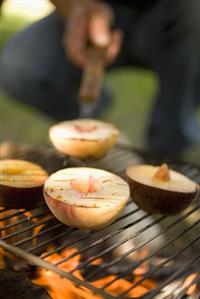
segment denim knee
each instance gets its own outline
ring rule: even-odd
[[[3,89],[7,93],[11,96],[18,99],[18,98],[23,99],[24,97],[24,93],[25,89],[29,88],[28,85],[30,85],[31,80],[29,80],[29,73],[31,73],[27,70],[29,69],[28,64],[29,63],[25,57],[23,57],[23,54],[20,55],[12,49],[12,47],[10,43],[4,47],[1,53],[0,64],[0,85]]]
[[[60,77],[62,77],[62,73],[60,70],[59,65],[52,61],[45,61],[39,57],[38,58],[33,55],[25,48],[12,46],[15,42],[11,40],[4,48],[1,53],[0,72],[0,84],[3,89],[7,94],[13,98],[24,102],[28,104],[36,105],[37,107],[38,102],[45,101],[51,96],[57,93],[57,89],[62,88],[63,83]],[[66,72],[67,75],[67,69]]]

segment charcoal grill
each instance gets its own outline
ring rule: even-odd
[[[192,298],[186,295],[187,290],[193,283],[200,284],[200,211],[199,204],[200,196],[198,195],[194,203],[186,210],[177,216],[167,217],[162,215],[153,217],[148,224],[142,225],[143,221],[151,215],[144,212],[141,218],[135,217],[140,210],[132,204],[132,200],[128,204],[128,210],[110,226],[99,231],[81,232],[77,229],[67,227],[55,220],[53,216],[44,203],[39,207],[30,211],[20,210],[12,210],[1,208],[0,213],[0,244],[6,252],[10,252],[17,257],[25,259],[31,264],[50,270],[70,280],[79,288],[85,288],[105,298],[135,298],[129,296],[130,292],[148,278],[157,280],[157,285],[140,298]],[[167,162],[172,168],[178,170],[200,184],[200,167],[171,159],[155,156],[123,146],[119,146],[114,149],[101,161],[84,163],[79,160],[58,156],[53,149],[44,146],[37,150],[27,149],[21,152],[20,158],[28,159],[41,164],[51,172],[67,165],[72,166],[86,165],[106,169],[123,176],[127,166],[142,162],[156,164]],[[115,295],[109,292],[108,288],[115,282],[123,278],[129,281],[135,270],[139,269],[145,262],[149,263],[148,270],[140,279],[133,283],[125,292]],[[158,223],[161,227],[158,233],[151,235],[143,242],[131,248],[119,255],[112,255],[117,248],[156,226]],[[165,234],[166,239],[159,247],[137,260],[128,260],[132,254],[140,252],[156,239]],[[194,280],[188,285],[180,288],[176,285],[172,290],[170,295],[165,295],[164,290],[174,282],[187,276],[193,272],[197,273]],[[50,263],[45,259],[56,253],[61,253],[64,249],[74,247],[78,250],[56,263]],[[80,254],[84,257],[76,268],[67,272],[58,266]],[[110,274],[115,274],[114,278],[101,287],[94,286],[93,281]],[[75,274],[78,269],[86,279],[79,279]],[[91,263],[100,258],[104,259],[98,266]],[[129,228],[133,228],[141,222],[140,227],[131,233]],[[33,230],[43,226],[35,235],[29,233]],[[129,233],[123,237],[123,233],[129,229]],[[55,166],[51,166],[53,158]],[[54,247],[48,247],[54,243]]]

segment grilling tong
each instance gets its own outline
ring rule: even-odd
[[[91,117],[93,111],[99,98],[101,92],[102,84],[104,73],[105,60],[106,52],[107,49],[104,47],[92,47],[90,50],[87,63],[83,71],[83,72],[79,94],[80,115],[78,116],[81,118],[87,118]]]

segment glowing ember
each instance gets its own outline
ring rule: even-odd
[[[187,293],[187,295],[191,295],[194,294],[197,288],[196,284],[195,283],[193,284],[192,285],[193,279],[194,281],[197,276],[197,273],[192,273],[194,274],[189,275],[185,280],[183,284],[183,288],[188,288]]]
[[[144,262],[138,267],[134,270],[134,275],[143,275],[148,272],[149,268],[148,262],[146,262],[148,261]],[[142,251],[137,254],[137,259],[140,260],[141,260],[148,256],[149,252],[148,248],[144,248]]]
[[[105,288],[105,290],[113,295],[115,295],[119,296],[124,292],[125,292],[130,288],[142,278],[141,276],[137,276],[137,277],[132,280],[133,281],[128,281],[124,279],[118,279],[109,286]],[[156,283],[151,280],[145,280],[141,285],[137,286],[128,292],[128,296],[132,297],[136,297],[136,298],[144,295],[149,292],[152,288],[156,287]],[[102,287],[117,277],[115,275],[111,275],[107,277],[99,280],[93,283],[96,287]]]
[[[5,218],[5,220],[1,221],[0,224],[0,238],[3,238],[10,234],[14,233],[15,232],[15,228],[11,226],[11,227],[5,230],[3,228],[6,226],[16,222],[20,219],[19,218],[18,216],[15,216],[11,218],[9,218],[10,212],[9,210],[4,212],[3,211],[2,218]],[[5,257],[12,259],[13,259],[13,257],[10,253],[6,252],[4,252],[4,250],[1,246],[0,248],[0,268],[4,268],[5,267],[4,262]],[[9,238],[8,242],[11,244],[19,240],[17,237],[12,237],[14,238]],[[14,212],[14,210],[11,211]]]
[[[30,211],[25,211],[25,213],[23,209],[19,210],[10,210],[4,211],[1,215],[2,218],[6,219],[0,222],[0,238],[3,238],[7,236],[16,232],[16,227],[11,224],[15,223],[20,222],[19,220],[22,220],[17,226],[17,230],[23,230],[31,226],[31,224],[33,225],[37,223],[37,219],[32,217],[33,216]],[[46,224],[41,224],[43,225],[38,225],[32,229],[31,228],[30,232],[26,232],[27,236],[34,236],[31,241],[32,246],[36,246],[37,244],[37,235],[42,229],[45,225]],[[5,266],[4,261],[5,257],[6,257],[12,260],[14,259],[14,256],[9,253],[10,252],[5,252],[1,246],[0,248],[0,268],[4,268]],[[5,241],[12,245],[14,243],[23,240],[25,236],[24,234],[20,234],[8,239],[9,240]],[[51,217],[52,219],[51,214],[43,217],[43,222],[48,221]],[[24,223],[23,224],[23,219],[29,219],[29,223]],[[16,214],[20,213],[20,216],[18,215],[11,217],[9,216],[16,213]],[[11,225],[11,226],[5,230],[4,227],[9,226],[7,225]],[[2,208],[0,208],[0,212]]]

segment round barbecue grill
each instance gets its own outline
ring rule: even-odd
[[[200,290],[200,211],[199,204],[200,196],[198,195],[194,203],[188,209],[176,216],[170,217],[162,215],[154,216],[142,211],[130,200],[124,213],[111,225],[98,231],[89,232],[67,227],[55,219],[45,204],[31,210],[15,210],[0,208],[0,244],[5,255],[7,251],[17,258],[22,259],[31,264],[58,274],[70,281],[78,288],[100,298],[169,298],[199,298]],[[44,146],[36,150],[29,148],[21,152],[18,157],[36,162],[40,164],[51,172],[66,166],[78,166],[85,165],[109,170],[123,177],[126,167],[141,162],[156,164],[167,162],[174,169],[186,175],[200,184],[200,167],[180,161],[176,161],[134,150],[130,147],[118,146],[111,151],[105,158],[98,161],[81,162],[75,159],[59,156],[53,149]],[[145,290],[139,294],[135,292],[140,285]],[[195,290],[191,295],[188,290],[195,285]],[[59,258],[55,262],[52,258],[56,253]],[[188,276],[192,277],[189,282],[185,282]],[[121,288],[122,280],[125,286]],[[66,269],[64,265],[71,265]],[[73,261],[78,257],[78,262]]]

